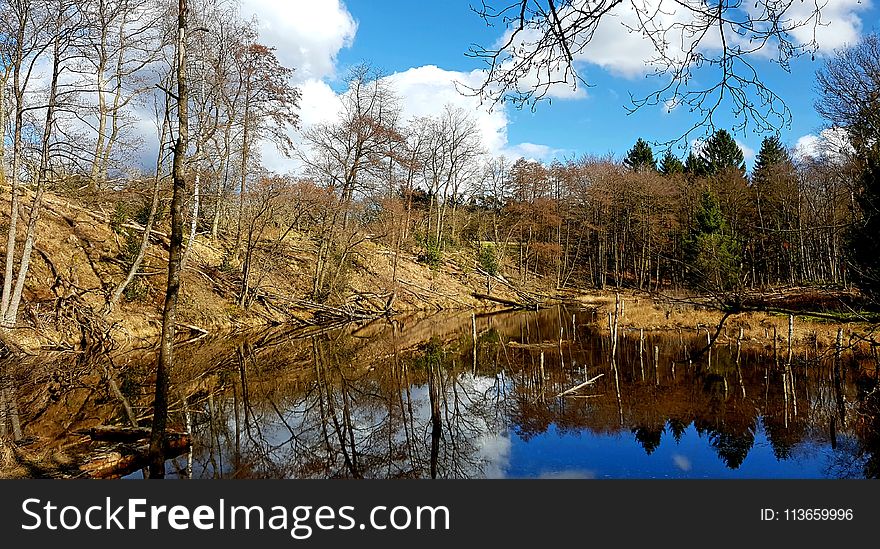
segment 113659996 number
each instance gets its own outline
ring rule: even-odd
[[[853,520],[853,509],[805,508],[788,508],[784,510],[785,521],[825,521],[844,520],[848,521]]]

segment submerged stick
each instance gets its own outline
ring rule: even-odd
[[[555,396],[559,397],[564,396],[576,391],[582,388],[590,385],[596,382],[597,380],[605,375],[604,373],[601,373],[596,376],[580,384],[560,393]]]

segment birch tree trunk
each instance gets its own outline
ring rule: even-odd
[[[42,200],[49,174],[49,149],[52,132],[55,122],[55,116],[58,82],[61,65],[60,57],[61,53],[62,13],[59,7],[59,12],[57,16],[53,50],[52,74],[46,111],[45,124],[42,139],[36,191],[32,201],[23,249],[16,280],[2,319],[3,327],[15,327],[18,311],[28,271],[36,234],[37,225],[42,207]],[[13,254],[9,253],[7,257],[7,266]],[[14,245],[14,232],[11,236]],[[4,295],[6,289],[4,285]]]

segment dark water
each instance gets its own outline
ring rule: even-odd
[[[475,353],[471,315],[447,316],[342,329],[304,338],[279,336],[241,345],[220,354],[215,367],[200,379],[209,389],[193,391],[188,408],[196,445],[189,463],[194,477],[387,478],[468,478],[529,477],[592,478],[763,478],[876,477],[880,471],[876,369],[826,349],[795,358],[790,367],[765,349],[721,345],[692,363],[685,358],[705,343],[705,331],[648,335],[641,345],[638,332],[624,333],[612,364],[609,337],[591,329],[591,312],[560,309],[476,317],[477,344]],[[562,392],[600,374],[595,383],[564,397]],[[175,459],[175,467],[185,472],[186,458]]]

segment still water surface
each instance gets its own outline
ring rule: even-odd
[[[647,335],[642,344],[638,331],[622,332],[615,361],[611,361],[609,336],[595,331],[593,312],[562,307],[534,312],[506,313],[472,319],[470,315],[446,315],[420,320],[383,321],[359,328],[348,327],[304,338],[281,335],[238,345],[218,359],[210,390],[189,405],[195,444],[192,455],[175,460],[174,466],[183,475],[189,466],[194,477],[377,478],[522,478],[824,478],[877,476],[880,471],[876,370],[847,359],[836,360],[832,349],[797,357],[790,366],[770,351],[732,343],[690,362],[686,358],[705,344],[705,332],[689,331]],[[561,393],[599,375],[594,383],[560,397]]]

